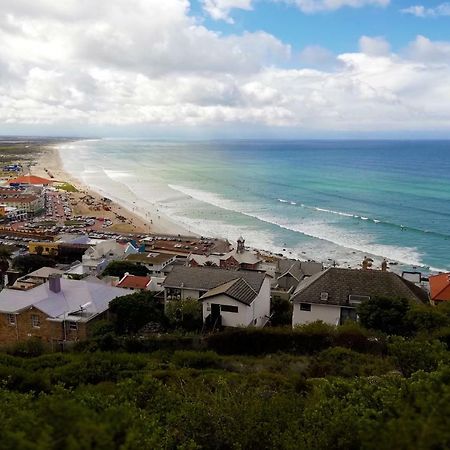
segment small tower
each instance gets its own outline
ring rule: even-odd
[[[245,250],[245,241],[243,237],[241,235],[237,241],[237,253],[243,253]]]
[[[385,272],[386,271],[388,270],[388,263],[386,259],[384,259],[381,264],[381,270]]]

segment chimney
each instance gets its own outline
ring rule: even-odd
[[[52,292],[57,293],[59,293],[61,290],[61,275],[59,274],[54,273],[49,275],[49,288]]]

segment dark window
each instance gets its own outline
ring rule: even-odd
[[[78,329],[78,327],[77,322],[69,322],[69,329],[74,331]]]
[[[32,327],[39,328],[40,326],[40,319],[38,315],[31,315],[31,319]]]
[[[221,305],[221,311],[223,312],[227,312],[238,313],[238,308],[237,306],[225,305]]]
[[[300,303],[300,310],[303,311],[311,311],[311,304],[307,303]]]

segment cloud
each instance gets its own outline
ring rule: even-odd
[[[260,32],[224,36],[207,28],[200,20],[192,16],[187,0],[99,0],[94,3],[82,0],[67,1],[68,9],[60,8],[60,2],[33,0],[27,10],[25,0],[4,1],[7,7],[0,21],[0,132],[8,129],[23,130],[50,129],[57,133],[75,128],[101,130],[105,134],[166,127],[174,132],[181,129],[206,130],[229,128],[235,130],[296,130],[297,136],[307,131],[321,135],[325,132],[399,130],[450,130],[450,42],[437,42],[420,35],[403,51],[394,53],[384,38],[362,36],[359,51],[337,55],[319,46],[308,46],[299,54],[293,54],[290,47],[268,33]]]
[[[349,7],[358,8],[366,6],[379,6],[384,7],[390,5],[390,0],[274,0],[285,3],[295,5],[304,13],[313,13],[337,10],[344,7]]]
[[[445,2],[435,7],[431,7],[431,8],[420,5],[412,6],[402,9],[401,12],[405,14],[408,14],[423,18],[431,17],[433,18],[443,16],[450,16],[450,2]]]
[[[230,16],[231,9],[251,10],[253,0],[201,0],[202,5],[205,12],[211,16],[215,20],[223,20],[231,24],[235,22],[233,20]]]
[[[390,44],[382,37],[374,37],[362,36],[359,41],[360,51],[368,55],[377,56],[385,56],[389,54],[390,50]]]

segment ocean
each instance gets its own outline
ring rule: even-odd
[[[100,139],[62,144],[59,149],[65,170],[88,185],[147,218],[149,210],[156,208],[189,230],[205,236],[222,236],[234,242],[241,234],[249,246],[265,249],[291,257],[314,260],[343,267],[355,267],[367,256],[372,256],[376,268],[385,256],[398,269],[430,271],[450,270],[450,141],[259,141],[255,140],[180,142],[141,140]]]

